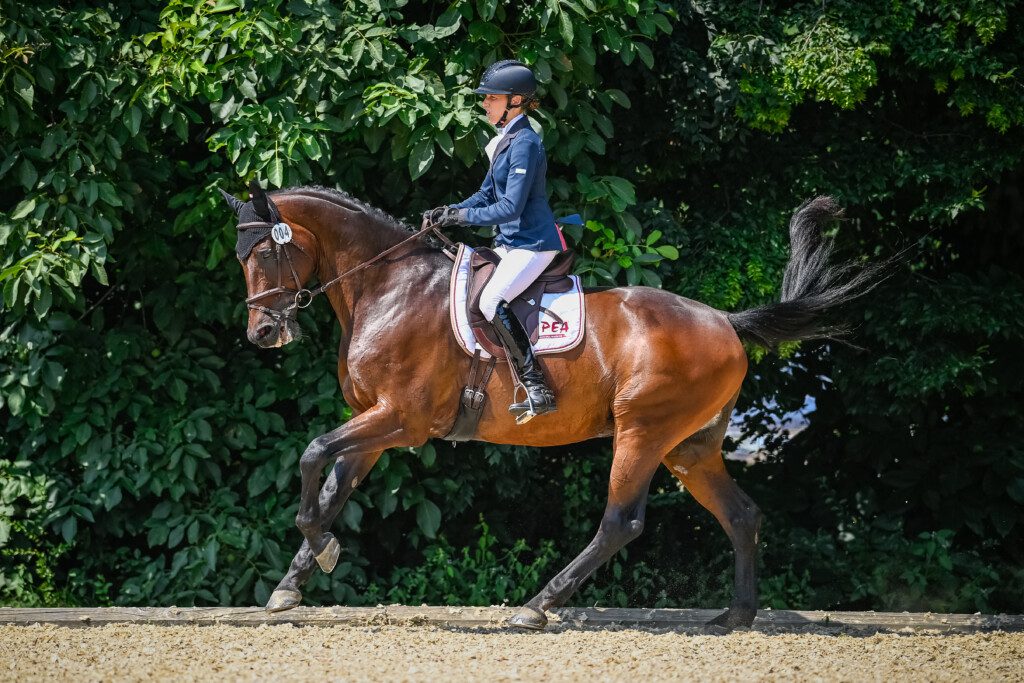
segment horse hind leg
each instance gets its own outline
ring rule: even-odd
[[[548,622],[543,610],[562,606],[589,576],[623,547],[643,532],[649,485],[664,449],[660,450],[648,443],[641,443],[640,435],[646,430],[638,430],[635,434],[616,431],[613,461],[610,476],[608,502],[595,536],[586,548],[514,615],[508,624],[516,627],[537,630],[543,629]]]
[[[726,611],[707,624],[712,631],[750,626],[755,618],[758,606],[756,565],[759,530],[763,516],[754,502],[736,483],[726,469],[720,451],[732,406],[731,402],[720,414],[717,420],[687,439],[668,454],[663,461],[671,473],[680,480],[698,502],[715,516],[732,542],[735,556],[734,597]]]

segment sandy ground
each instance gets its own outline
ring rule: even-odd
[[[540,633],[521,632],[499,627],[459,629],[408,625],[305,627],[282,625],[252,627],[117,625],[77,628],[35,624],[27,626],[0,626],[0,681],[224,680],[385,680],[389,681],[484,680],[621,680],[642,681],[675,680],[725,681],[817,679],[852,681],[900,679],[922,681],[1024,681],[1024,633],[979,633],[970,635],[829,633],[823,630],[802,633],[740,632],[720,637],[669,629],[563,627]]]

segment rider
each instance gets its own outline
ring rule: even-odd
[[[433,209],[425,215],[442,226],[457,225],[497,226],[494,251],[502,258],[480,296],[480,310],[497,332],[526,390],[528,400],[510,405],[509,412],[531,416],[555,411],[556,407],[553,393],[548,387],[531,346],[528,334],[506,304],[524,291],[566,246],[555,224],[554,216],[548,203],[545,186],[547,163],[545,149],[538,134],[532,128],[525,112],[537,109],[535,76],[527,66],[517,60],[502,60],[488,67],[474,92],[484,96],[481,104],[490,123],[500,130],[486,147],[491,165],[479,191],[460,203]]]

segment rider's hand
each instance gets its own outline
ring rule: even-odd
[[[423,213],[423,218],[431,223],[438,223],[441,219],[445,212],[450,207],[442,206],[428,210]]]
[[[442,227],[461,225],[466,225],[465,214],[465,210],[452,207],[443,207],[443,211],[440,217],[435,221]]]

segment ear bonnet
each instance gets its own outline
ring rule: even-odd
[[[250,193],[251,201],[245,203],[220,189],[221,193],[238,215],[238,222],[236,246],[236,255],[241,260],[246,259],[251,252],[255,245],[270,235],[274,224],[280,222],[280,214],[272,199],[265,194],[254,182],[250,187]]]

